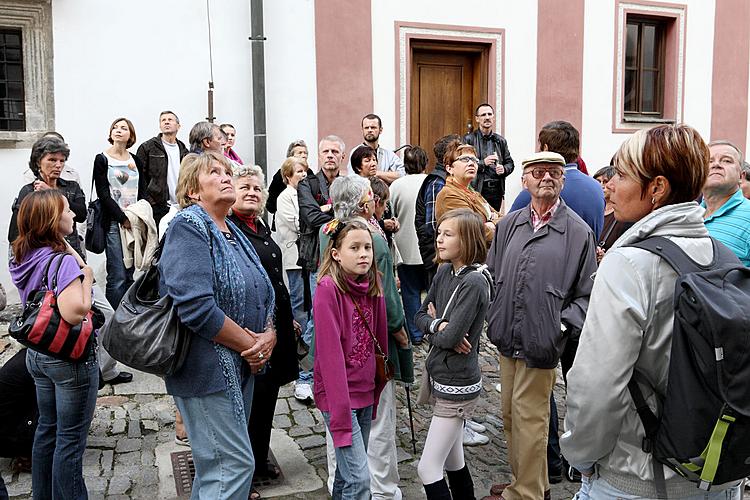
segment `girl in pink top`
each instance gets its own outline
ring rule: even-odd
[[[315,333],[314,398],[317,406],[321,410],[333,440],[337,463],[332,498],[336,499],[369,500],[370,492],[367,447],[370,427],[382,387],[375,382],[376,363],[375,359],[376,343],[386,352],[388,347],[385,304],[373,256],[372,237],[365,220],[359,218],[346,221],[333,220],[323,230],[330,236],[330,241],[324,254],[318,277],[318,284],[313,302]]]

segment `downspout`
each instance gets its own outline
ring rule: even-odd
[[[263,33],[263,5],[262,0],[251,0],[250,4],[251,24],[251,35],[249,39],[252,44],[251,60],[252,68],[252,79],[254,142],[254,152],[255,164],[259,165],[268,180],[267,155],[266,120],[265,85],[264,54],[264,43],[266,39]]]

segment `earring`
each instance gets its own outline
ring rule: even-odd
[[[655,205],[655,197],[652,197],[651,201],[652,205]]]

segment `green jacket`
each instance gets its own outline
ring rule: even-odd
[[[388,353],[389,359],[395,364],[395,379],[407,383],[414,383],[414,368],[412,347],[399,348],[393,335],[405,326],[405,315],[402,302],[396,284],[393,261],[387,242],[379,233],[372,231],[374,255],[378,270],[381,274],[383,291],[386,304],[389,338]],[[324,234],[321,227],[319,237],[321,261],[330,240],[328,235]]]

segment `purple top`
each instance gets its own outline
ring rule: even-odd
[[[17,263],[13,259],[9,264],[9,269],[14,284],[17,288],[24,307],[29,295],[42,287],[42,277],[44,268],[48,260],[54,252],[50,247],[41,247],[33,250],[27,255],[22,263]],[[77,278],[82,278],[83,274],[75,258],[71,255],[64,255],[57,276],[57,294],[63,290]],[[54,275],[54,268],[50,268],[48,275],[48,285],[51,286]]]

